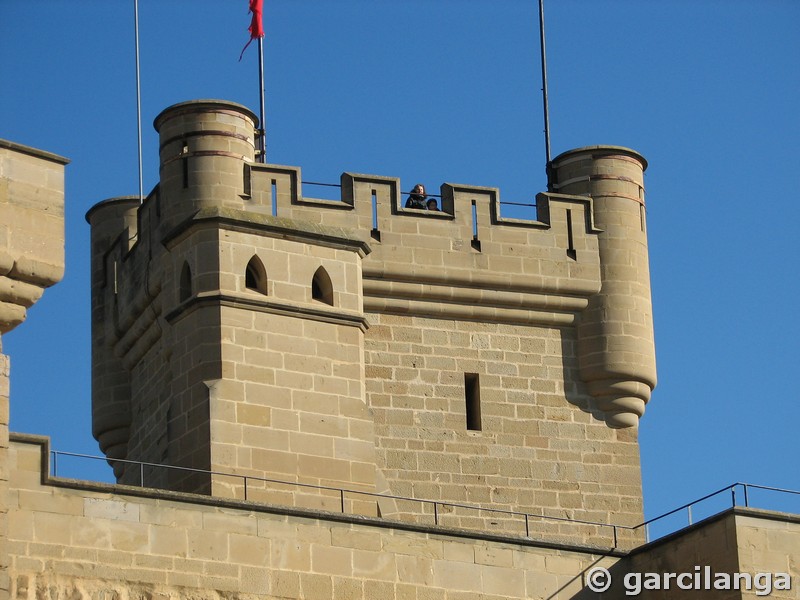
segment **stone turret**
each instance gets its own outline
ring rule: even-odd
[[[86,215],[91,227],[91,242],[92,354],[92,431],[104,454],[110,458],[124,458],[127,454],[127,444],[131,419],[130,410],[130,377],[121,360],[111,349],[122,334],[115,325],[117,321],[115,313],[118,281],[117,272],[122,256],[131,247],[137,236],[137,215],[141,200],[137,197],[121,197],[99,203]],[[105,253],[117,242],[119,255],[110,256]],[[117,475],[121,475],[121,465],[116,465],[115,470]]]
[[[159,136],[160,176],[159,191],[162,201],[161,219],[172,225],[204,208],[215,207],[243,208],[245,195],[244,182],[244,166],[254,160],[254,137],[258,119],[248,108],[231,102],[196,100],[173,105],[160,113],[153,122]]]
[[[578,332],[580,373],[611,427],[628,427],[636,425],[656,384],[655,354],[644,197],[643,173],[648,163],[638,153],[625,148],[609,146],[592,146],[563,153],[553,160],[554,188],[557,192],[592,197],[594,225],[601,230],[598,237],[602,286],[599,293],[590,298],[589,306],[581,317]]]

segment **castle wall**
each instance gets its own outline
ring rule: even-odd
[[[25,320],[27,311],[41,296],[45,288],[59,282],[64,272],[64,172],[68,160],[60,156],[4,140],[0,140],[0,600],[9,599],[10,581],[8,573],[9,559],[7,537],[11,521],[8,512],[10,500],[9,479],[11,470],[9,448],[10,397],[10,358],[2,353],[2,336]]]
[[[772,589],[770,597],[787,600],[800,598],[800,557],[797,552],[800,547],[800,516],[787,514],[777,515],[765,511],[745,510],[735,515],[736,539],[738,554],[739,571],[753,574],[760,573],[785,573],[791,576],[792,590]],[[742,594],[742,598],[755,598],[757,590],[753,589]]]
[[[324,513],[288,514],[255,504],[226,504],[223,500],[157,492],[153,489],[134,496],[115,486],[90,488],[53,486],[42,483],[42,438],[18,439],[12,446],[11,524],[9,542],[11,561],[11,595],[18,600],[67,597],[81,600],[102,597],[174,599],[192,597],[207,599],[292,598],[335,600],[372,599],[485,600],[547,598],[571,598],[583,588],[582,574],[591,564],[611,565],[618,559],[595,550],[527,544],[458,535],[450,529],[412,530],[377,522],[340,519]]]
[[[609,570],[614,584],[602,597],[626,599],[635,581],[625,579],[636,574],[696,573],[696,565],[707,566],[715,573],[789,573],[795,586],[789,590],[773,589],[770,597],[796,599],[799,570],[794,555],[800,533],[797,517],[739,508],[717,516],[627,554],[589,546],[563,545],[433,526],[415,525],[314,510],[301,510],[187,494],[50,478],[47,438],[14,435],[8,456],[10,487],[7,504],[10,518],[7,541],[10,596],[18,600],[124,598],[273,600],[279,598],[350,600],[379,598],[425,600],[573,599],[598,597],[585,586],[590,571],[599,566]],[[637,597],[650,599],[696,597],[704,590],[681,590],[672,579],[669,590],[643,588]],[[753,590],[712,591],[713,597],[734,599],[762,597]]]
[[[8,572],[9,558],[7,543],[8,530],[9,482],[10,469],[9,454],[9,421],[10,417],[9,410],[9,357],[0,353],[0,543],[0,594],[0,600],[5,600],[9,599],[10,580]]]
[[[651,589],[645,592],[648,598],[671,599],[695,598],[704,593],[725,600],[734,600],[764,597],[796,600],[799,596],[800,566],[795,552],[800,545],[800,519],[793,515],[742,508],[735,508],[709,518],[690,527],[634,551],[624,563],[611,568],[616,584],[612,590],[616,597],[623,598],[624,573],[636,573],[643,574],[686,573],[692,574],[683,583],[698,586],[696,590],[682,589],[674,578],[667,589],[662,577],[661,589]],[[789,574],[791,589],[782,589],[784,584],[778,585],[779,574]],[[719,579],[721,588],[716,588],[717,574],[731,574],[730,583]],[[742,574],[744,578],[733,578],[736,573]],[[758,573],[765,575],[760,579],[755,578]]]
[[[551,516],[627,525],[642,522],[640,467],[636,430],[613,430],[591,415],[590,398],[577,375],[575,329],[482,323],[391,315],[371,315],[366,345],[367,398],[374,415],[379,466],[392,494]],[[445,522],[455,525],[478,525],[490,531],[520,531],[520,519],[447,507],[441,510]],[[480,430],[468,429],[465,373],[478,375],[480,389]],[[529,530],[563,538],[576,533],[574,526],[560,527],[557,522],[532,519]],[[580,531],[581,535],[608,537],[609,530]]]
[[[238,294],[221,307],[222,376],[213,398],[212,438],[215,468],[257,477],[266,474],[287,481],[374,491],[375,463],[372,419],[364,397],[364,330],[366,326],[362,312],[360,256],[350,249],[238,232],[227,232],[219,248],[222,259],[220,289]],[[264,485],[260,491],[254,483],[247,497],[276,498],[295,495],[303,489]],[[246,289],[245,274],[250,260],[263,264],[265,281],[262,290]],[[321,269],[331,285],[329,303],[313,297],[312,282]],[[316,493],[311,505],[327,502]]]

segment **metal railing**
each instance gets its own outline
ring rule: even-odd
[[[500,201],[499,205],[517,206],[536,209],[537,205],[536,200],[528,203],[508,201]],[[303,185],[337,188],[342,188],[341,184],[337,183],[331,183],[308,181],[302,181]],[[438,198],[442,198],[442,194],[434,194],[425,192],[427,197]],[[401,191],[401,196],[406,196],[411,195],[412,192],[405,192]]]
[[[686,510],[687,520],[685,526],[690,526],[694,524],[693,509],[703,502],[722,495],[730,494],[730,504],[725,507],[730,508],[739,506],[750,507],[750,490],[760,490],[800,496],[800,491],[740,482],[731,484],[669,511],[645,521],[632,529],[645,528],[645,540],[651,542],[650,525]],[[741,490],[743,503],[737,502],[737,490]],[[718,510],[715,514],[722,512]]]
[[[431,500],[328,486],[289,481],[217,471],[123,459],[113,459],[85,454],[51,450],[51,468],[53,477],[58,477],[59,456],[137,466],[138,484],[142,488],[146,487],[145,469],[162,469],[220,477],[232,478],[241,482],[243,501],[252,500],[252,493],[258,491],[253,484],[269,484],[314,490],[319,493],[332,492],[338,501],[338,508],[342,514],[356,514],[347,512],[347,500],[356,496],[379,500],[407,502],[418,504],[423,508],[416,516],[432,516],[432,525],[443,525],[446,510],[461,509],[480,515],[485,514],[502,517],[520,522],[520,535],[524,530],[524,537],[531,537],[531,527],[532,521],[593,527],[607,531],[613,548],[617,548],[621,532],[633,532],[644,528],[646,541],[651,542],[650,525],[686,510],[687,518],[686,524],[656,537],[662,537],[693,524],[693,508],[705,501],[726,494],[730,494],[730,505],[711,514],[717,514],[728,508],[739,506],[750,507],[750,491],[760,490],[800,496],[800,491],[738,482],[720,489],[634,526],[628,526],[578,519],[530,513],[436,500]],[[466,527],[485,532],[486,528]],[[741,496],[737,495],[737,490],[741,490]],[[736,501],[740,496],[743,502]]]

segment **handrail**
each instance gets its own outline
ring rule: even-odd
[[[530,537],[529,520],[533,518],[550,521],[564,522],[599,527],[611,528],[613,537],[613,548],[617,547],[619,530],[634,531],[644,527],[646,539],[649,543],[649,525],[684,510],[688,511],[688,525],[692,525],[692,507],[702,502],[725,492],[731,492],[731,507],[737,506],[735,489],[741,487],[743,490],[744,506],[749,507],[748,489],[756,489],[796,495],[800,495],[800,491],[740,482],[736,482],[696,499],[681,506],[632,526],[619,525],[562,517],[535,514],[503,509],[435,500],[431,500],[366,491],[274,479],[262,477],[187,467],[124,459],[115,459],[85,454],[51,450],[53,476],[58,477],[58,456],[64,456],[135,465],[139,466],[139,485],[144,488],[144,467],[160,468],[242,479],[244,497],[247,501],[248,483],[254,481],[334,492],[339,495],[341,513],[346,514],[345,495],[352,494],[390,500],[408,501],[432,506],[435,526],[440,524],[440,508],[445,507],[456,508],[500,514],[524,519],[525,537]]]
[[[341,188],[341,184],[309,181],[303,181],[303,185],[308,185]],[[504,205],[508,205],[530,207],[538,207],[535,201],[531,203],[523,203],[508,201],[499,201],[499,204]],[[442,198],[442,194],[436,194],[426,193],[426,197]],[[411,195],[412,192],[406,192],[400,191],[401,195]]]
[[[53,457],[53,476],[57,477],[58,456],[67,456],[77,458],[84,458],[109,462],[139,465],[139,485],[144,488],[144,467],[153,467],[241,479],[244,485],[244,499],[247,500],[247,482],[252,481],[338,492],[341,502],[341,512],[345,514],[345,493],[391,500],[409,501],[433,506],[434,524],[438,525],[440,520],[439,509],[443,507],[459,508],[507,515],[524,519],[527,538],[529,533],[529,522],[531,518],[537,519],[603,527],[612,529],[614,544],[616,546],[618,525],[570,518],[535,514],[450,502],[409,497],[305,483],[287,481],[262,477],[187,467],[124,459],[113,459],[85,454],[51,450]]]

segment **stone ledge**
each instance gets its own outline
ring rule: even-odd
[[[2,148],[29,155],[38,158],[58,163],[62,165],[66,165],[70,163],[70,160],[62,156],[35,148],[9,141],[10,140],[0,139],[0,148]]]

